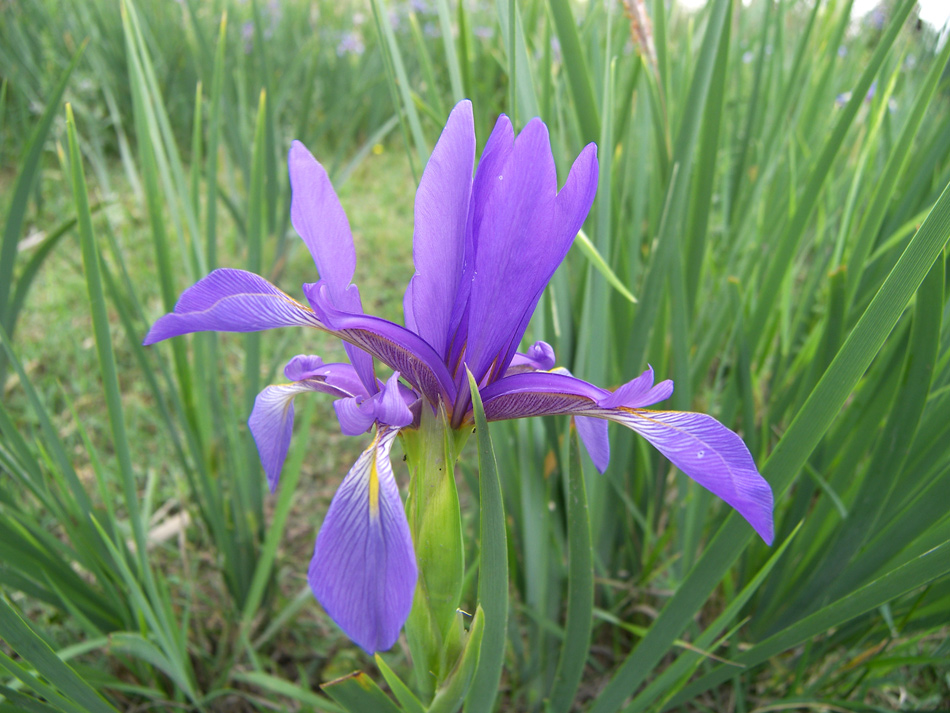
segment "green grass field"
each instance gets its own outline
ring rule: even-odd
[[[574,4],[567,0],[342,4],[255,0],[29,0],[0,4],[0,622],[0,711],[288,711],[847,711],[938,710],[950,703],[950,342],[945,331],[950,220],[950,44],[917,16],[913,0],[890,0],[866,18],[852,18],[850,2],[712,0],[695,13],[661,0]],[[459,637],[482,645],[431,680],[404,637],[375,659],[350,642],[310,594],[306,568],[332,495],[368,440],[342,436],[330,397],[307,394],[298,399],[295,434],[276,494],[270,495],[246,421],[257,394],[295,353],[345,360],[341,341],[314,329],[190,336],[143,348],[150,324],[173,307],[180,293],[216,266],[257,271],[296,298],[317,273],[290,223],[286,151],[298,137],[326,167],[350,220],[365,311],[403,324],[403,292],[412,273],[413,197],[423,168],[453,105],[472,99],[479,154],[499,112],[520,128],[534,115],[546,122],[561,184],[584,144],[598,144],[599,190],[582,235],[544,293],[521,347],[543,338],[576,376],[615,390],[648,366],[677,384],[667,408],[708,412],[741,436],[775,495],[775,543],[767,548],[742,519],[628,430],[610,426],[611,466],[599,475],[564,416],[493,423],[469,440],[456,468],[464,562]],[[392,453],[395,476],[405,498],[410,472],[399,444]]]

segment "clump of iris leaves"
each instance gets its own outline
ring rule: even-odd
[[[319,687],[356,669],[380,696],[374,710],[424,710],[411,692],[393,690],[393,673],[413,681],[404,646],[373,660],[348,643],[316,606],[302,575],[325,504],[354,456],[324,403],[303,403],[281,492],[270,498],[244,421],[255,396],[292,349],[334,357],[332,341],[299,334],[200,336],[146,352],[141,337],[185,287],[218,265],[241,266],[293,287],[313,276],[289,224],[289,190],[282,162],[292,138],[304,140],[326,165],[354,224],[365,294],[380,298],[373,311],[398,320],[401,290],[409,276],[414,185],[452,105],[470,97],[481,147],[497,114],[546,120],[562,180],[571,159],[591,140],[600,146],[600,190],[579,243],[544,294],[528,335],[552,343],[561,363],[586,380],[614,387],[650,364],[677,384],[671,407],[703,410],[741,434],[775,493],[776,541],[768,549],[733,515],[628,432],[611,431],[613,462],[603,477],[573,452],[567,419],[492,424],[490,434],[503,494],[492,515],[504,517],[505,566],[481,541],[476,439],[458,468],[469,570],[462,603],[474,611],[481,576],[507,580],[508,629],[500,688],[469,699],[467,710],[550,711],[819,709],[890,710],[947,704],[950,594],[950,351],[943,331],[950,227],[947,44],[916,18],[913,0],[889,2],[869,18],[851,18],[848,2],[736,2],[716,0],[691,13],[668,3],[462,2],[371,3],[35,1],[0,8],[0,226],[0,705],[6,710],[349,710]],[[583,510],[567,490],[582,479],[587,489]]]

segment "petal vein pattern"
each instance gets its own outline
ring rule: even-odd
[[[223,268],[214,271],[184,292],[172,312],[158,319],[151,328],[143,343],[149,345],[175,336],[202,331],[249,332],[287,326],[324,327],[310,309],[301,304],[260,276],[243,270]]]
[[[370,654],[392,648],[411,609],[418,574],[409,528],[390,462],[390,451],[398,430],[380,426],[372,442],[350,470],[334,497],[317,539],[308,577],[313,592],[330,616],[350,638]]]

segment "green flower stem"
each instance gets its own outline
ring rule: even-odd
[[[455,666],[462,649],[462,633],[458,612],[464,575],[464,555],[459,504],[454,474],[454,464],[468,434],[450,429],[444,412],[435,413],[423,406],[419,430],[403,431],[402,439],[411,475],[409,496],[407,502],[407,517],[415,546],[419,575],[414,604],[406,628],[420,693],[428,697],[437,685],[442,683]]]

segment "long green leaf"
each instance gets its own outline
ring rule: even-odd
[[[475,415],[476,433],[478,442],[480,523],[479,531],[480,555],[478,593],[479,605],[484,610],[485,624],[478,664],[464,708],[465,713],[488,713],[492,710],[498,690],[504,656],[508,617],[508,565],[506,528],[501,486],[488,424],[474,377],[469,372],[468,381]]]
[[[63,662],[41,637],[20,617],[3,596],[0,596],[0,637],[21,657],[31,665],[59,691],[83,710],[92,713],[115,713],[115,709],[104,699],[69,666]]]
[[[950,190],[948,186],[883,285],[762,469],[763,476],[772,486],[776,501],[780,499],[817,445],[902,314],[904,309],[950,238]],[[752,537],[747,525],[733,512],[716,535],[648,632],[614,675],[592,709],[592,713],[603,713],[619,709],[625,698],[633,693],[683,629]]]
[[[567,507],[569,550],[568,573],[568,595],[567,620],[561,654],[550,699],[552,712],[559,713],[571,710],[576,693],[582,679],[589,652],[593,616],[594,594],[594,576],[590,518],[588,510],[578,434],[572,423],[570,431],[570,453],[568,465],[568,478]]]

